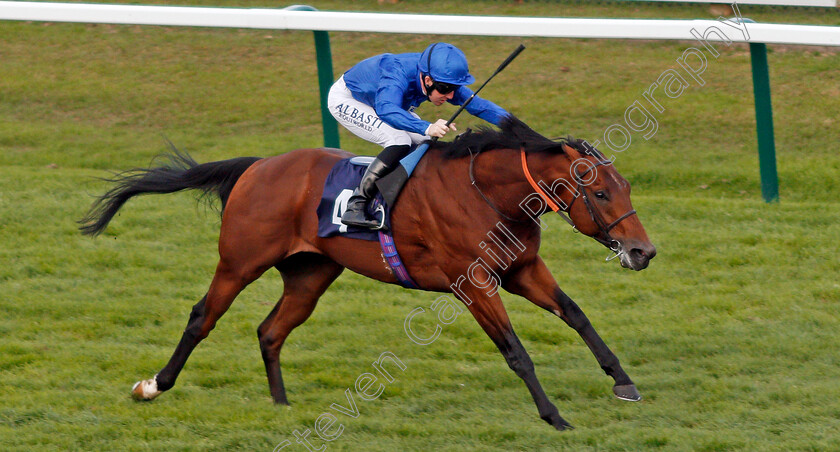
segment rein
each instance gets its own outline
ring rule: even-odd
[[[607,224],[600,211],[591,200],[586,190],[586,186],[583,182],[583,178],[597,167],[613,163],[608,160],[600,160],[586,170],[583,174],[579,174],[575,171],[574,177],[579,191],[592,220],[598,227],[603,238],[596,236],[592,238],[597,241],[615,253],[615,255],[607,258],[608,261],[620,256],[622,252],[620,243],[610,235],[610,231],[616,227],[620,222],[636,213],[635,209],[630,210],[611,223]],[[578,228],[568,214],[579,196],[573,196],[572,200],[564,211],[534,180],[529,170],[525,150],[521,147],[520,152],[522,169],[526,179],[534,190],[544,201],[549,208],[558,214],[578,232]],[[470,155],[469,175],[472,186],[476,189],[487,204],[499,215],[509,221],[516,222],[522,222],[526,221],[512,218],[501,211],[494,204],[483,192],[478,185],[474,173],[474,163],[479,153],[474,153],[468,148]]]
[[[470,154],[470,158],[469,173],[471,184],[479,193],[484,200],[496,213],[504,218],[509,221],[520,223],[526,220],[518,220],[510,217],[504,213],[499,210],[493,203],[483,192],[477,184],[476,179],[474,175],[474,163],[475,159],[478,155],[478,153],[473,154],[471,148],[467,147]]]

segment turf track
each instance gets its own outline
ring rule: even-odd
[[[840,109],[840,56],[830,49],[771,46],[770,58],[782,203],[767,205],[760,198],[748,47],[720,47],[721,57],[709,63],[703,88],[695,84],[658,115],[659,132],[649,142],[634,134],[632,147],[617,157],[616,166],[633,184],[634,204],[659,252],[649,269],[637,274],[603,262],[604,249],[572,232],[557,218],[549,218],[541,252],[566,292],[576,299],[636,382],[645,399],[636,405],[611,398],[610,383],[575,332],[521,298],[504,295],[512,320],[549,395],[576,430],[559,434],[540,421],[526,390],[473,320],[463,315],[427,347],[408,341],[402,320],[415,306],[429,307],[435,295],[382,285],[346,272],[324,297],[312,318],[291,336],[281,356],[292,408],[271,405],[254,331],[281,293],[281,278],[270,272],[243,293],[213,333],[193,354],[175,388],[152,403],[134,403],[127,395],[133,381],[151,376],[167,360],[186,322],[190,307],[205,291],[215,264],[218,216],[185,194],[137,199],[128,204],[100,239],[79,236],[74,222],[107,186],[95,180],[113,170],[146,165],[165,148],[164,135],[202,162],[245,155],[270,155],[321,143],[311,33],[22,23],[0,23],[0,326],[0,450],[270,450],[308,427],[333,403],[344,403],[344,393],[381,353],[391,351],[408,366],[376,401],[358,401],[359,418],[340,418],[345,430],[334,442],[312,441],[331,450],[780,450],[834,450],[840,442],[839,317],[840,226],[838,132]],[[476,79],[483,80],[520,41],[529,49],[486,88],[486,94],[548,136],[599,137],[693,43],[448,37],[468,54]],[[704,8],[633,5],[490,1],[437,3],[436,13],[664,17],[710,17]],[[346,33],[331,37],[336,70],[377,52],[418,51],[435,36]],[[839,25],[837,13],[741,8],[756,20]],[[419,1],[388,5],[316,1],[317,8],[428,12]],[[344,148],[371,155],[373,148],[342,132]],[[448,117],[452,110],[422,109],[421,115]],[[258,3],[213,2],[206,5],[266,6]],[[481,124],[464,116],[460,128]],[[305,450],[298,443],[283,450]]]

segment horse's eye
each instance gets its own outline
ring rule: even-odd
[[[605,192],[601,191],[598,191],[594,193],[595,197],[599,199],[607,199],[607,196]]]

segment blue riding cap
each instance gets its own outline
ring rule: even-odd
[[[435,43],[426,48],[422,54],[418,63],[418,67],[421,72],[428,75],[435,81],[457,85],[467,85],[472,84],[475,80],[473,76],[469,73],[468,63],[465,55],[459,48],[447,43]]]

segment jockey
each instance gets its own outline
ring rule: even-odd
[[[450,129],[456,130],[454,123],[447,127],[445,119],[439,119],[433,123],[421,119],[413,110],[427,100],[438,106],[446,102],[461,106],[474,92],[465,86],[473,83],[475,79],[469,72],[467,60],[463,52],[451,44],[435,43],[426,48],[422,53],[382,54],[363,60],[346,72],[333,84],[328,97],[328,109],[338,122],[354,134],[384,148],[364,173],[359,187],[355,190],[341,219],[343,224],[373,229],[379,226],[379,222],[367,214],[366,206],[376,193],[375,181],[391,172],[410,151],[412,146],[434,137],[443,137]],[[465,107],[469,113],[497,126],[509,113],[495,104],[477,96]]]

